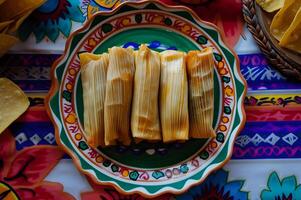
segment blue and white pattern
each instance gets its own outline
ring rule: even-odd
[[[54,129],[51,122],[50,121],[48,122],[16,122],[12,124],[11,129],[15,137],[17,150],[20,150],[26,147],[32,146],[35,145],[57,145],[55,141],[54,130]]]
[[[248,84],[248,90],[270,90],[291,89],[300,90],[301,86],[301,83],[290,82],[275,69],[271,68],[263,54],[247,54],[239,55],[240,62],[241,68],[241,72]]]

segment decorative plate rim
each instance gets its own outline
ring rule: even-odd
[[[110,11],[100,12],[95,13],[91,18],[92,19],[87,20],[81,28],[75,31],[67,38],[65,48],[63,53],[52,65],[50,74],[51,76],[51,87],[45,99],[46,109],[49,116],[54,126],[55,132],[55,137],[59,147],[61,147],[72,159],[77,169],[82,173],[89,177],[93,181],[98,184],[110,186],[117,190],[120,193],[125,195],[134,194],[139,194],[144,197],[150,198],[151,197],[153,198],[167,193],[178,194],[184,193],[192,187],[204,181],[212,172],[217,170],[221,168],[230,160],[233,150],[234,142],[230,143],[229,141],[229,149],[227,153],[226,158],[215,166],[210,169],[206,170],[200,179],[196,180],[196,182],[188,184],[188,186],[184,185],[182,189],[174,190],[169,190],[169,189],[152,194],[139,191],[140,190],[127,191],[120,187],[118,184],[109,182],[100,182],[94,175],[83,169],[80,161],[77,157],[74,152],[62,143],[60,136],[60,129],[62,129],[62,125],[58,125],[55,118],[58,118],[52,114],[52,109],[50,105],[52,98],[56,95],[59,90],[59,83],[55,73],[55,71],[59,63],[64,59],[67,54],[69,48],[74,37],[79,33],[88,29],[92,22],[96,17],[101,15],[106,16],[112,16],[115,12],[119,11],[121,7],[125,5],[132,6],[132,7],[144,5],[145,6],[152,3],[158,5],[167,9],[174,9],[178,11],[186,12],[193,17],[196,21],[204,24],[208,26],[213,28],[218,34],[223,44],[232,55],[233,55],[234,59],[233,74],[235,71],[238,75],[233,75],[233,77],[240,81],[243,86],[242,93],[237,95],[238,99],[236,101],[236,110],[241,111],[240,118],[240,122],[236,129],[237,129],[234,139],[239,135],[245,124],[246,120],[246,116],[243,101],[246,95],[247,89],[247,84],[241,73],[239,68],[240,64],[239,59],[236,53],[225,42],[224,35],[217,26],[209,22],[201,20],[199,16],[193,11],[187,7],[178,5],[176,6],[171,6],[156,0],[143,0],[145,1],[133,2],[124,2],[114,9]],[[237,103],[240,98],[242,100],[240,104]],[[234,79],[235,86],[237,84]]]

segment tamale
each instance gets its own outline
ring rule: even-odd
[[[95,55],[90,53],[83,53],[79,55],[80,59],[81,67],[81,76],[83,92],[84,114],[84,127],[87,140],[90,145],[94,147],[100,146],[104,146],[104,107],[106,84],[106,79],[109,57],[107,53],[99,55]]]
[[[159,116],[158,99],[160,79],[160,54],[151,50],[145,45],[141,45],[140,49],[135,52],[135,66],[136,66],[134,82],[134,90],[132,106],[131,123],[132,136],[135,138],[151,140],[160,140],[161,136]]]
[[[104,112],[105,110],[105,145],[114,145],[118,141],[126,145],[129,145],[131,141],[130,138],[130,123],[131,105],[133,89],[133,82],[135,70],[135,67],[133,51],[132,49],[126,49],[118,47],[112,47],[109,51],[109,64],[107,76],[106,88],[105,107]]]
[[[284,34],[280,41],[280,46],[290,49],[299,53],[301,53],[301,5],[292,23]]]
[[[214,95],[214,89],[213,74],[214,66],[213,53],[212,48],[207,48],[201,51],[190,51],[187,56],[187,68],[189,91],[189,120],[190,124],[189,131],[189,136],[192,138],[204,138],[215,137],[215,133],[212,127],[213,117]]]
[[[163,142],[168,142],[178,140],[187,140],[189,136],[189,125],[188,102],[188,87],[186,71],[186,65],[185,61],[186,57],[186,54],[182,52],[170,50],[166,50],[168,51],[161,52],[161,65],[160,88],[160,114]]]
[[[284,34],[290,26],[294,19],[298,10],[301,6],[301,0],[285,0],[284,5],[276,14],[273,19],[270,27],[270,31],[273,36],[279,41],[281,40]]]

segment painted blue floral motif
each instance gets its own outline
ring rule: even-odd
[[[261,193],[261,199],[264,200],[296,200],[301,199],[301,185],[297,184],[296,177],[294,176],[290,176],[286,177],[281,181],[279,178],[278,173],[274,172],[270,174],[267,185],[268,188],[263,190]]]
[[[174,46],[168,46],[164,44],[163,44],[159,41],[151,41],[147,46],[151,49],[158,50],[156,51],[172,50],[176,50],[178,49]],[[123,48],[127,48],[130,47],[136,50],[139,48],[140,44],[135,42],[128,42],[123,45]]]
[[[237,180],[228,182],[228,172],[222,169],[212,174],[207,178],[205,182],[198,186],[194,187],[184,194],[177,197],[176,199],[179,200],[190,200],[203,199],[226,200],[244,200],[248,199],[248,192],[243,191],[241,190],[244,183],[244,181],[242,180]]]
[[[26,40],[32,32],[35,36],[38,43],[46,37],[48,37],[54,43],[58,37],[60,32],[65,36],[68,37],[71,31],[72,21],[79,22],[84,22],[85,18],[82,13],[79,7],[79,0],[47,0],[44,4],[31,14],[23,23],[19,29],[19,36],[22,40]]]

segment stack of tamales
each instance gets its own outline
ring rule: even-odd
[[[215,133],[212,127],[213,113],[213,75],[214,65],[212,48],[208,48],[201,51],[191,51],[187,54],[179,51],[169,50],[159,53],[150,49],[145,45],[141,45],[137,51],[128,48],[112,47],[107,54],[96,55],[88,53],[80,54],[84,109],[84,125],[85,133],[88,143],[94,147],[120,144],[129,145],[134,138],[135,141],[146,140],[169,142],[180,140],[187,140],[191,138],[205,138],[214,137]]]

